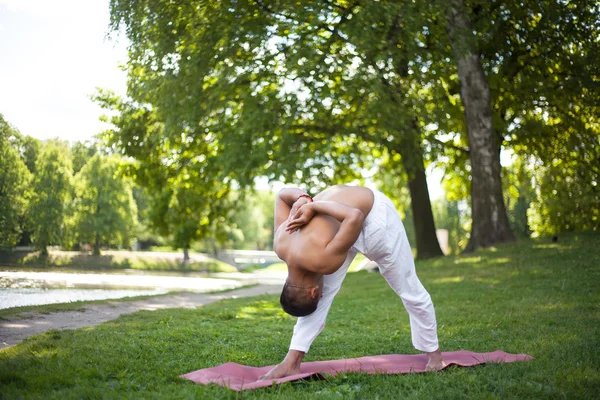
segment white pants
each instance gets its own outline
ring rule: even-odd
[[[361,234],[349,252],[346,261],[335,273],[323,277],[323,295],[315,312],[305,317],[299,317],[294,328],[290,349],[307,352],[313,342],[325,326],[326,318],[334,298],[338,292],[345,277],[349,266],[359,251],[378,264],[382,275],[391,287],[400,297],[409,314],[413,345],[418,351],[431,352],[438,349],[437,327],[434,308],[430,296],[417,277],[412,253],[403,224],[397,211],[390,199],[378,191],[374,190],[374,204],[363,225]]]

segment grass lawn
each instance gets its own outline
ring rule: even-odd
[[[417,263],[418,274],[435,301],[441,346],[444,351],[464,349],[481,352],[499,349],[512,353],[526,353],[535,356],[533,361],[508,364],[492,364],[470,368],[451,368],[438,373],[407,375],[380,375],[342,374],[327,381],[296,383],[239,393],[216,386],[202,386],[177,378],[180,374],[230,361],[258,366],[278,363],[286,353],[295,320],[281,312],[276,295],[221,301],[198,309],[141,311],[95,327],[68,331],[50,331],[0,353],[0,398],[76,398],[284,398],[417,399],[440,398],[598,398],[600,387],[600,235],[596,233],[563,235],[555,245],[548,240],[526,241],[459,257],[450,257]],[[408,318],[400,300],[377,273],[358,272],[349,274],[330,312],[328,326],[314,343],[305,361],[342,358],[391,353],[413,353]]]

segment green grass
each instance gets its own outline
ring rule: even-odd
[[[12,253],[0,253],[0,265],[8,265],[20,267],[60,267],[74,269],[127,269],[169,271],[227,272],[237,272],[236,268],[228,264],[215,259],[205,262],[191,262],[184,265],[181,261],[182,255],[171,253],[176,256],[162,256],[148,252],[117,251],[97,256],[81,252],[55,251],[46,256],[42,256],[39,252],[25,253],[16,252]]]
[[[342,374],[325,382],[297,383],[238,393],[213,385],[202,386],[177,378],[181,374],[230,361],[257,366],[276,364],[285,356],[295,320],[280,311],[277,295],[222,301],[198,309],[143,311],[94,327],[68,331],[50,331],[0,353],[0,394],[6,398],[128,398],[133,399],[196,398],[410,399],[503,398],[596,398],[600,389],[600,236],[596,234],[563,235],[555,245],[548,240],[526,241],[459,257],[451,257],[418,263],[418,274],[435,301],[441,346],[444,351],[464,349],[483,352],[499,349],[512,353],[527,353],[536,357],[531,362],[492,364],[470,368],[452,368],[438,373],[407,375],[380,375]],[[358,272],[349,274],[330,312],[327,327],[315,342],[306,361],[391,353],[413,353],[408,317],[400,301],[377,273]]]

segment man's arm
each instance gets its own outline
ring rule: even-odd
[[[321,267],[322,269],[321,273],[326,274],[330,274],[336,271],[346,258],[350,249],[356,241],[361,232],[364,220],[364,214],[359,209],[351,207],[339,202],[331,201],[318,201],[307,205],[313,208],[316,212],[328,215],[341,222],[340,228],[334,237],[325,248],[325,257],[322,258],[323,263]]]
[[[301,196],[306,194],[306,192],[298,188],[284,188],[279,191],[276,198],[274,220],[274,232],[276,232],[280,225],[288,219],[291,210],[295,203],[298,201],[297,205],[298,207],[310,201],[310,199]]]
[[[306,352],[308,352],[312,343],[324,328],[328,312],[336,295],[339,291],[348,269],[357,254],[356,250],[350,250],[344,264],[334,274],[324,276],[323,285],[323,296],[318,303],[317,310],[308,316],[298,318],[290,345],[289,351],[284,360],[260,379],[274,379],[295,374],[300,372],[300,364]]]

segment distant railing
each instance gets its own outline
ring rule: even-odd
[[[246,250],[222,250],[217,252],[217,254],[212,254],[212,257],[229,264],[239,269],[243,269],[251,265],[261,264],[266,266],[275,263],[282,262],[282,260],[278,257],[274,251]]]

